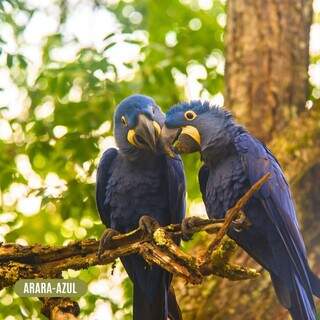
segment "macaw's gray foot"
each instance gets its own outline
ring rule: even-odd
[[[192,237],[194,232],[193,230],[196,225],[201,221],[203,221],[203,219],[199,217],[190,217],[183,219],[183,220],[181,224],[182,239],[185,241],[187,241],[191,240]]]
[[[139,219],[139,226],[142,231],[146,234],[150,235],[151,236],[153,235],[154,231],[160,227],[160,225],[157,220],[149,216],[145,215]]]
[[[119,232],[113,229],[107,228],[106,228],[100,240],[99,246],[97,254],[98,255],[98,259],[101,260],[101,256],[105,250],[109,249],[112,247],[110,246],[112,237],[119,234]]]
[[[250,221],[243,212],[241,212],[240,217],[233,221],[231,225],[236,232],[240,232],[249,228],[252,224]]]

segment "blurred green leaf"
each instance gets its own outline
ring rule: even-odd
[[[13,55],[12,55],[8,53],[7,56],[7,65],[10,69],[12,67],[13,63]]]

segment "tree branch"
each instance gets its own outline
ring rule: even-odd
[[[65,246],[60,246],[54,247],[37,244],[29,246],[23,246],[16,244],[0,244],[0,289],[8,286],[12,286],[18,279],[45,278],[55,278],[60,277],[63,270],[71,269],[78,270],[87,268],[96,265],[102,265],[111,263],[117,258],[134,253],[140,253],[151,262],[154,260],[159,261],[159,249],[153,242],[148,235],[144,235],[141,229],[138,228],[129,233],[118,235],[113,237],[110,243],[111,249],[104,252],[99,260],[97,256],[97,252],[100,242],[94,239],[89,239],[73,242]],[[194,232],[203,231],[211,231],[218,230],[222,225],[222,220],[204,219],[197,224],[194,228]],[[181,235],[181,228],[179,224],[173,224],[155,231],[158,235],[162,232],[167,232],[171,235]],[[180,255],[192,260],[192,257],[182,253],[177,245],[174,250],[171,246],[170,251],[178,250]],[[170,237],[166,234],[165,238],[170,239]],[[162,253],[163,258],[166,253]]]
[[[206,256],[205,263],[202,258],[193,257],[181,250],[179,246],[172,240],[181,234],[181,224],[174,224],[159,228],[151,236],[145,233],[139,228],[128,233],[114,236],[110,242],[110,249],[106,250],[98,260],[97,252],[99,245],[99,241],[92,239],[73,242],[65,246],[54,247],[37,244],[30,246],[23,246],[16,244],[0,244],[0,289],[13,285],[18,279],[47,278],[60,278],[63,270],[73,269],[78,270],[87,268],[91,266],[111,263],[116,259],[123,256],[133,254],[140,254],[149,264],[156,264],[175,275],[179,276],[194,284],[200,284],[204,276],[215,275],[233,280],[253,279],[259,275],[256,270],[228,263],[236,248],[236,244],[230,238],[222,241],[232,222],[237,216],[239,212],[256,191],[266,182],[271,174],[267,174],[254,184],[246,194],[237,202],[235,206],[227,211],[226,220],[200,219],[194,223],[193,232],[205,231],[209,233],[217,233],[216,237],[209,247]],[[50,319],[60,319],[64,316],[68,319],[75,319],[79,312],[78,305],[69,299],[61,298],[41,299],[44,303],[43,312]]]

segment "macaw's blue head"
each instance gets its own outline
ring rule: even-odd
[[[161,142],[164,152],[173,158],[175,152],[180,153],[190,153],[198,151],[204,151],[207,147],[222,146],[230,141],[227,127],[233,123],[230,113],[224,109],[216,106],[211,106],[208,102],[192,101],[189,103],[181,103],[174,106],[166,113],[165,125],[163,126],[161,134]]]
[[[121,101],[119,105],[117,106],[114,118],[114,134],[116,142],[120,150],[125,154],[130,155],[139,154],[139,151],[153,153],[157,152],[158,139],[163,125],[165,116],[152,98],[142,95],[132,95]]]

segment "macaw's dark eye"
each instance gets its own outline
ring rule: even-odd
[[[123,116],[122,115],[121,120],[122,124],[125,126],[127,126],[127,122],[125,117]]]
[[[197,115],[194,111],[190,110],[186,111],[184,115],[185,119],[190,121],[195,119],[197,116]]]

